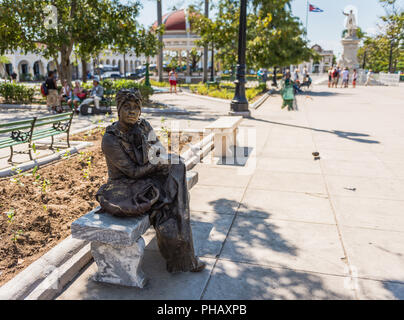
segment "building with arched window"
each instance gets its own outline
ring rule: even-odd
[[[195,42],[200,39],[199,35],[193,32],[191,27],[188,10],[182,9],[165,14],[162,18],[162,22],[165,27],[165,31],[163,35],[164,50],[163,53],[163,65],[168,65],[174,59],[177,61],[179,66],[185,65],[187,68],[187,74],[190,75],[190,67],[192,63],[191,50],[196,49],[196,53],[198,61],[194,67],[202,68],[203,54],[203,48],[196,45]],[[156,28],[158,24],[155,22],[152,28]]]
[[[19,50],[13,52],[9,52],[4,55],[7,59],[9,63],[0,63],[0,78],[8,78],[15,72],[19,81],[24,81],[28,80],[41,81],[45,79],[49,71],[57,71],[57,64],[51,59],[47,59],[40,55],[28,53],[27,54],[23,53]],[[87,63],[87,70],[94,75],[99,60],[99,64],[104,64],[108,65],[112,64],[120,66],[120,73],[124,75],[124,60],[127,68],[126,71],[128,73],[134,71],[135,67],[129,67],[129,65],[136,65],[136,61],[147,61],[144,56],[137,57],[134,53],[130,52],[124,55],[107,50],[99,55],[98,59],[93,59]],[[82,71],[83,67],[80,61],[76,61],[76,57],[72,55],[71,60],[71,67],[73,79],[80,78],[82,77]],[[155,57],[152,57],[150,63],[156,63]]]

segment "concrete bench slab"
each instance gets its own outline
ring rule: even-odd
[[[227,117],[222,117],[217,120],[205,128],[209,132],[214,133],[214,156],[222,158],[223,157],[230,157],[234,156],[234,150],[237,145],[237,137],[238,127],[243,120],[243,116],[229,116]]]
[[[150,226],[148,215],[138,218],[123,218],[115,217],[105,213],[96,213],[101,208],[98,208],[83,216],[72,223],[71,228],[72,237],[77,239],[100,242],[112,245],[127,246],[132,246],[138,239],[141,235],[145,233]]]

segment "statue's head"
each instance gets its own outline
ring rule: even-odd
[[[122,89],[116,95],[117,108],[119,119],[119,121],[123,123],[128,126],[136,124],[140,117],[141,113],[142,97],[139,89],[134,89],[130,90]]]

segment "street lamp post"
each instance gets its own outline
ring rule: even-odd
[[[203,60],[203,82],[206,83],[208,79],[208,69],[207,71],[208,65],[208,47],[207,43],[204,47]],[[205,17],[209,18],[209,0],[205,0]]]
[[[163,47],[161,46],[158,53],[158,76],[159,82],[162,82],[163,80]],[[162,23],[162,0],[157,0],[157,11],[158,23],[158,27],[160,27]],[[159,42],[161,45],[163,40],[161,34],[159,34],[158,37]]]
[[[228,113],[231,115],[240,115],[244,117],[250,117],[250,112],[248,106],[248,102],[246,98],[245,92],[245,88],[246,60],[246,36],[247,14],[247,0],[240,0],[240,13],[239,30],[238,53],[238,60],[236,78],[235,82],[236,86],[235,91],[235,95],[231,103],[231,111]]]

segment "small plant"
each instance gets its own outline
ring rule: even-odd
[[[51,183],[48,179],[44,178],[41,185],[41,189],[42,193],[46,194],[47,193],[47,189],[51,184]]]
[[[14,233],[12,239],[13,242],[16,242],[20,236],[24,234],[22,230],[21,229],[15,232]]]
[[[83,151],[79,152],[79,160],[81,163],[84,159],[86,155],[87,154]]]
[[[17,184],[21,186],[24,186],[20,179],[23,175],[22,173],[22,169],[20,168],[14,167],[14,168],[10,170],[17,176],[12,178],[11,177],[10,181]]]
[[[70,158],[71,156],[70,150],[65,150],[67,151],[63,154],[62,158],[66,160]]]
[[[87,168],[85,169],[83,169],[83,175],[85,179],[89,179],[91,171],[92,163],[92,158],[90,155],[87,159],[86,164],[87,164]]]
[[[8,223],[12,223],[14,219],[15,215],[15,211],[12,207],[7,213],[6,211],[7,219]]]
[[[35,166],[32,172],[32,176],[34,177],[33,185],[37,185],[38,184],[41,177],[42,176],[38,173],[37,175],[38,166]]]
[[[32,149],[35,155],[37,152],[36,144],[34,142],[32,145]]]

